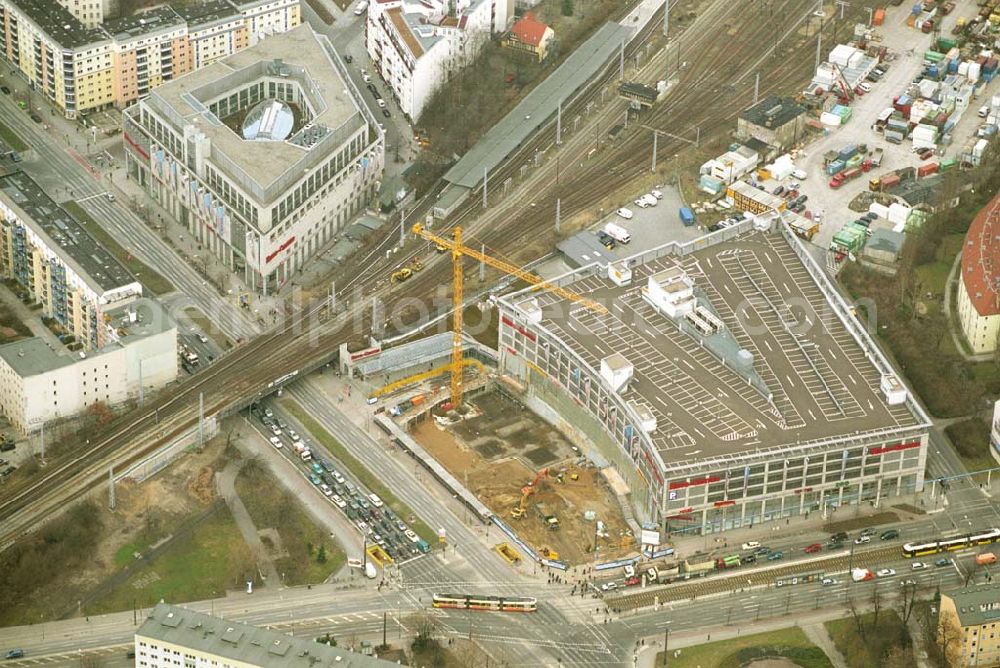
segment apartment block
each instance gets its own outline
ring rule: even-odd
[[[41,305],[40,314],[55,321],[63,332],[64,341],[83,351],[98,350],[115,338],[105,325],[107,312],[142,296],[142,287],[118,261],[92,238],[80,224],[46,195],[37,183],[24,173],[17,172],[0,178],[0,273],[6,279],[13,279],[30,302]]]
[[[366,24],[366,46],[376,72],[389,87],[404,113],[413,120],[418,119],[435,91],[475,58],[482,46],[491,36],[505,31],[513,10],[511,0],[373,0],[369,6]]]
[[[266,37],[296,27],[301,21],[299,0],[263,0],[247,2],[212,0],[175,7],[165,5],[103,24],[90,20],[96,10],[82,8],[87,2],[100,4],[100,0],[66,0],[66,5],[54,0],[0,0],[0,56],[21,72],[40,94],[70,118],[108,107],[124,108],[162,83],[226,57]]]

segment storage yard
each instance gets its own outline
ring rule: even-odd
[[[495,391],[470,400],[476,415],[448,427],[435,420],[425,420],[411,432],[412,437],[539,553],[554,551],[560,560],[575,565],[593,559],[592,549],[599,521],[605,526],[598,544],[600,559],[611,558],[628,551],[631,539],[617,502],[597,469],[583,461],[568,441],[540,418]],[[524,515],[519,518],[511,517],[527,486],[532,489],[524,499]],[[558,530],[550,529],[537,504],[558,520]],[[589,511],[593,513],[592,521],[583,516]]]

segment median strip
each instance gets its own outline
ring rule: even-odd
[[[283,399],[278,403],[286,410],[311,434],[315,441],[324,447],[352,473],[361,484],[380,497],[385,505],[392,509],[399,517],[404,519],[419,536],[433,546],[436,539],[436,533],[412,511],[410,507],[402,501],[358,460],[348,452],[346,448],[315,419],[310,415],[296,402],[290,399]]]

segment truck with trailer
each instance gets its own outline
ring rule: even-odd
[[[715,570],[716,570],[716,562],[709,558],[707,561],[695,562],[684,561],[682,565],[682,569],[685,579],[692,577],[702,577]]]
[[[884,153],[884,149],[880,147],[876,147],[873,151],[869,159],[871,164],[872,168],[876,168],[880,167],[883,159]]]
[[[866,581],[874,579],[874,575],[871,570],[867,569],[859,568],[854,568],[851,573],[852,580],[855,582],[859,582]]]
[[[858,166],[835,174],[829,183],[829,186],[834,189],[838,188],[848,181],[858,177],[863,172]]]

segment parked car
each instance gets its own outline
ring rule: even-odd
[[[633,203],[640,208],[645,208],[649,206],[649,204],[643,196],[639,198],[635,199]]]
[[[598,241],[606,248],[609,250],[613,250],[617,246],[617,242],[609,235],[603,231],[598,231],[597,234]]]
[[[936,567],[943,567],[948,566],[952,563],[951,559],[947,558],[941,558],[936,561],[935,564]]]
[[[615,590],[618,586],[616,582],[608,582],[610,583],[605,583],[601,585],[601,589],[606,592]]]
[[[860,534],[860,536],[868,536],[870,537],[876,535],[877,531],[873,528],[867,528],[863,530],[862,530]]]
[[[865,82],[862,82],[858,84],[858,86],[862,91],[866,93],[871,92],[872,88],[872,87],[869,83]]]
[[[829,577],[825,577],[827,578],[823,578],[821,582],[823,586],[829,586],[837,584],[838,581],[836,579]]]
[[[742,544],[741,549],[744,550],[755,550],[761,546],[760,542],[756,541],[749,541]]]
[[[1,92],[5,95],[10,95],[11,91],[7,86],[0,86],[0,92]]]
[[[784,186],[780,185],[779,184],[772,192],[773,195],[778,196],[782,195],[782,194],[785,190]]]
[[[815,543],[805,547],[804,551],[811,554],[820,552],[822,549],[822,545],[819,543]]]
[[[883,532],[880,536],[880,540],[891,540],[899,537],[900,533],[899,530],[894,529],[890,529]]]
[[[616,214],[622,218],[627,220],[632,219],[634,215],[632,211],[627,208],[624,207],[617,209]]]
[[[7,651],[4,658],[8,660],[12,659],[23,658],[24,656],[24,651],[21,649],[12,649]]]
[[[871,537],[866,535],[861,535],[855,540],[855,544],[858,545],[869,543],[871,541]]]
[[[849,534],[846,532],[838,532],[830,536],[830,540],[833,541],[840,542],[845,541],[849,539]]]
[[[32,112],[30,115],[31,120],[37,124],[43,123],[42,122],[42,118],[38,113]]]
[[[279,437],[275,436],[271,436],[269,439],[270,442],[275,448],[280,449],[284,446],[283,445]]]
[[[768,555],[767,559],[770,561],[774,561],[782,559],[784,555],[783,551],[778,551],[772,552]]]
[[[911,567],[912,570],[919,570],[927,568],[927,564],[922,562],[912,562]]]
[[[763,555],[769,554],[771,552],[771,548],[767,546],[762,546],[755,549],[754,553],[758,555],[758,556]]]
[[[382,113],[385,118],[389,118],[391,117],[391,113],[390,112],[387,108],[382,108]]]
[[[896,571],[891,568],[884,568],[880,569],[876,572],[877,577],[890,577],[896,575]]]
[[[663,194],[661,191],[657,190],[653,190],[649,193],[658,200],[659,200],[663,198]]]

